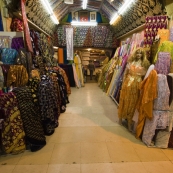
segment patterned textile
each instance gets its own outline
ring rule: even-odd
[[[13,31],[20,32],[24,30],[23,25],[23,21],[22,20],[17,18],[13,18],[12,20],[11,27],[10,25],[11,31]]]
[[[39,100],[40,108],[41,118],[44,130],[45,135],[50,135],[54,133],[54,130],[56,126],[55,121],[56,123],[55,116],[56,114],[57,116],[57,106],[58,104],[56,99],[57,99],[55,94],[54,93],[53,84],[52,86],[51,80],[49,76],[44,75],[42,76],[41,77],[41,81],[39,85]]]
[[[44,65],[42,56],[34,56],[33,58],[33,62],[36,68],[37,67],[38,67],[40,71],[40,75],[44,75],[46,73],[45,69],[45,65]]]
[[[4,80],[4,86],[7,86],[7,77],[10,66],[11,65],[6,65],[2,64],[1,67],[3,72]]]
[[[26,44],[27,48],[29,52],[33,53],[33,50],[30,36],[29,31],[29,29],[27,28],[29,28],[26,14],[25,9],[25,0],[21,0],[20,3],[21,1],[21,9],[23,22],[24,32]]]
[[[31,90],[33,102],[35,105],[36,106],[38,107],[39,106],[38,97],[38,88],[40,80],[39,79],[35,77],[36,78],[30,78],[28,82],[28,86]]]
[[[164,41],[159,47],[157,51],[157,53],[155,57],[153,58],[154,60],[154,62],[156,62],[158,58],[157,54],[160,52],[169,52],[171,56],[172,61],[173,59],[173,51],[172,46],[173,48],[173,42],[169,41]]]
[[[11,48],[14,49],[18,51],[20,48],[24,48],[24,42],[23,37],[16,37],[18,38],[14,38],[12,39]]]
[[[31,89],[27,87],[21,87],[19,88],[15,88],[13,91],[16,95],[19,107],[19,109],[21,113],[21,117],[24,125],[24,129],[26,136],[26,140],[32,152],[36,151],[40,149],[46,145],[46,139],[44,135],[43,126],[42,128],[41,118],[39,112],[39,107],[34,105]]]
[[[147,118],[150,120],[152,119],[153,115],[153,104],[154,104],[153,100],[157,98],[157,80],[158,80],[157,76],[157,72],[154,70],[152,70],[146,79],[142,81],[142,82],[140,85],[140,96],[137,103],[135,115],[134,115],[133,119],[135,119],[136,113],[138,114],[137,119],[139,120],[136,120],[137,124],[136,131],[136,138],[140,138],[142,134],[143,128],[145,123],[145,119]]]
[[[153,42],[154,41],[156,36],[157,36],[159,28],[160,29],[165,29],[167,28],[168,20],[168,16],[163,16],[159,15],[161,16],[147,16],[145,22],[145,27],[146,25],[145,32],[144,37],[145,35],[144,45],[147,47],[151,46]],[[163,36],[163,30],[160,30],[159,32],[160,36],[164,37]],[[169,36],[168,37],[169,39]]]
[[[19,52],[19,56],[17,60],[17,64],[22,65],[26,68],[29,76],[30,78],[31,68],[32,70],[32,65],[33,61],[32,63],[32,57],[30,52],[27,52],[25,48],[21,48],[17,51]]]
[[[173,42],[173,25],[170,29],[170,36],[169,40]]]
[[[69,81],[71,87],[75,87],[75,83],[74,78],[72,65],[59,64],[60,67],[65,71]]]
[[[11,64],[9,65],[14,64],[16,63],[16,58],[17,60],[18,52],[14,49],[8,48],[4,48],[2,49],[1,50],[1,60],[3,63],[4,64]]]
[[[71,90],[68,78],[65,71],[61,68],[59,67],[54,67],[53,69],[57,71],[59,70],[60,74],[63,76],[65,84],[66,84],[67,92],[67,94],[71,94]]]
[[[0,48],[12,48],[11,45],[11,39],[13,39],[9,36],[0,36]]]
[[[41,55],[40,46],[40,39],[39,41],[40,37],[40,34],[37,32],[33,30],[30,30],[30,33],[32,45],[34,53],[34,55]]]
[[[155,70],[156,70],[158,74],[162,74],[167,75],[169,73],[170,69],[170,62],[171,58],[170,57],[170,53],[164,52],[159,52],[158,55],[158,59],[155,65]]]
[[[168,144],[170,136],[170,132],[169,132],[165,130],[159,130],[159,131],[156,136],[155,142],[155,146],[159,148],[168,148]]]
[[[170,92],[169,101],[170,111],[173,112],[173,73],[169,73],[167,76],[167,80]]]
[[[31,71],[31,78],[35,78],[40,79],[40,75],[39,70],[35,69]]]
[[[22,65],[11,65],[8,71],[7,80],[7,87],[11,86],[15,87],[19,87],[24,86],[27,84],[28,80],[28,74],[26,68]]]
[[[0,68],[0,89],[2,89],[4,85],[4,77],[1,65]]]
[[[11,92],[10,92],[6,94],[2,94],[0,97],[0,108],[3,113],[4,120],[2,123],[2,144],[6,154],[7,153],[17,154],[24,151],[26,147],[25,146],[25,134],[23,128],[23,124],[18,106],[17,100],[15,95]]]
[[[157,129],[165,129],[168,125],[169,127],[169,111],[159,111],[155,110],[157,111],[153,111],[153,116],[152,120],[146,119],[143,133],[142,140],[147,146],[153,145],[151,143],[155,133],[156,128]]]
[[[40,36],[40,48],[41,54],[43,58],[44,61],[48,64],[52,64],[52,61],[54,53],[53,46],[51,41],[45,34],[41,33]]]
[[[160,40],[160,46],[164,41],[168,41],[170,36],[170,33],[168,29],[158,29],[158,33]]]
[[[166,76],[162,74],[158,74],[158,81],[157,85],[158,91],[158,95],[156,99],[154,101],[154,110],[161,110],[159,111],[163,110],[161,111],[165,110],[169,110],[169,99],[170,93],[168,85]]]

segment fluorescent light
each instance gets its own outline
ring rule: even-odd
[[[117,19],[119,17],[118,13],[115,13],[114,17],[111,19],[110,24],[113,24]]]
[[[135,0],[126,0],[125,2],[120,8],[116,14],[115,12],[115,14],[112,19],[111,18],[110,24],[112,24],[116,21],[119,16],[120,15],[124,13],[124,11],[128,8],[126,7],[130,7],[128,6]]]
[[[87,5],[87,0],[83,0],[83,9],[86,9]]]
[[[71,25],[82,26],[97,26],[98,23],[96,22],[77,22],[73,21],[72,20]]]
[[[122,6],[118,11],[119,14],[121,14],[128,8],[126,7],[130,7],[128,6],[135,0],[126,0],[124,4]]]
[[[52,20],[55,24],[59,24],[59,22],[54,14],[53,14],[50,16]]]
[[[41,0],[42,3],[46,10],[50,16],[52,20],[55,24],[59,24],[59,22],[54,14],[52,9],[48,1],[49,0]]]

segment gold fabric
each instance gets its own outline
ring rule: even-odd
[[[24,86],[27,84],[28,80],[28,74],[26,68],[22,65],[11,65],[7,75],[7,87],[11,86],[11,85],[15,87],[19,87]]]
[[[120,99],[118,113],[118,117],[121,119],[127,119],[130,124],[131,124],[132,120],[135,110],[138,98],[140,93],[139,90],[139,85],[142,80],[142,76],[145,74],[145,70],[142,66],[141,68],[141,60],[139,61],[135,61],[131,63],[131,64],[127,66],[128,70],[128,72],[127,76],[123,81],[122,88],[120,92]]]
[[[169,39],[170,33],[169,29],[158,29],[158,34],[160,38],[160,44],[158,45],[161,45],[164,41],[168,41]]]
[[[140,97],[137,104],[137,107],[136,107],[139,113],[138,120],[138,122],[136,130],[136,138],[140,138],[142,134],[143,126],[144,128],[145,119],[147,118],[151,120],[153,116],[153,102],[157,97],[157,72],[154,70],[152,70],[149,75],[140,85],[140,90],[141,92]]]

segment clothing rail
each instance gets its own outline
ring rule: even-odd
[[[38,31],[39,31],[50,37],[51,37],[51,36],[39,27],[31,21],[28,19],[27,18],[28,22],[30,28],[31,27],[37,30]],[[20,17],[18,18],[22,19],[22,15],[20,13],[16,12],[12,13],[17,17]]]

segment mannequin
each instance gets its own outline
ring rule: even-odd
[[[143,77],[146,73],[149,66],[149,61],[147,60],[145,50],[142,48],[137,48],[131,56],[129,57],[127,66],[126,67],[125,74],[124,74],[122,87],[120,97],[119,109],[118,110],[119,124],[122,125],[122,119],[127,119],[128,123],[128,130],[131,131],[132,131],[132,120],[135,110],[137,101],[139,97],[139,85],[142,80]]]

